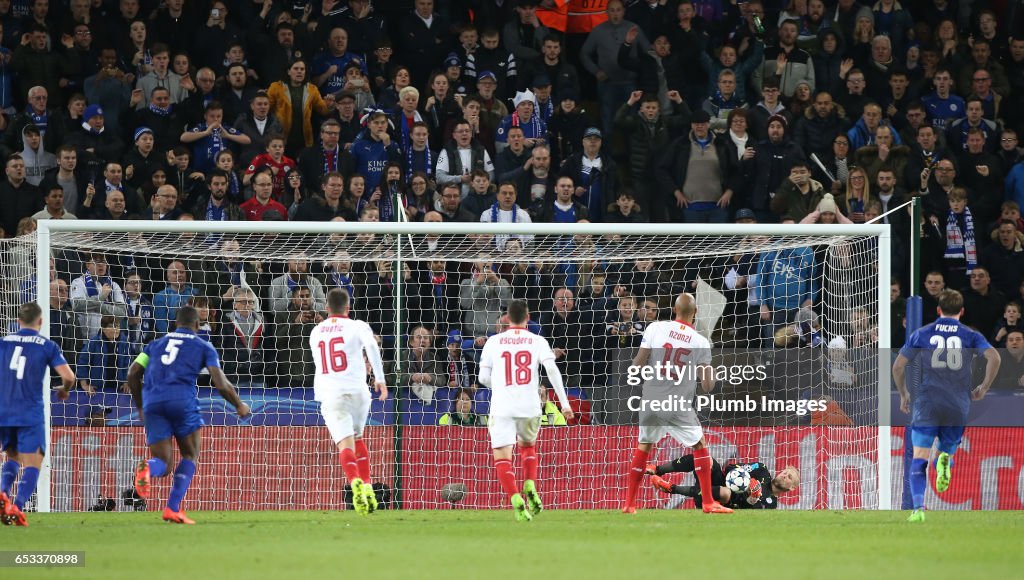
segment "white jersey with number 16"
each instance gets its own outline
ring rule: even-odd
[[[384,377],[380,351],[371,328],[366,322],[338,316],[332,316],[319,323],[312,331],[310,337],[310,346],[316,370],[314,381],[314,390],[315,400],[323,402],[333,395],[344,392],[358,392],[367,390],[367,369],[363,357],[364,348],[377,381],[383,381]]]
[[[491,415],[497,417],[530,418],[541,414],[541,400],[538,392],[540,383],[539,368],[546,360],[554,360],[554,354],[547,340],[521,327],[513,327],[487,339],[481,354],[480,371],[481,376],[488,375],[491,392]],[[486,384],[486,379],[480,379]]]

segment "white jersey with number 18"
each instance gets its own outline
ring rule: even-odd
[[[491,415],[497,417],[529,418],[540,415],[541,409],[539,367],[547,360],[554,360],[554,353],[546,339],[521,327],[512,327],[504,332],[494,335],[487,339],[481,354],[480,371],[481,376],[488,375],[491,392]]]
[[[376,380],[384,381],[380,351],[371,328],[366,322],[338,316],[332,316],[319,323],[312,331],[310,337],[310,345],[316,369],[314,380],[314,399],[322,402],[339,393],[367,391],[367,368],[363,358],[364,348],[373,370]]]

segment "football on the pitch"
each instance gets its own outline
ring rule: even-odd
[[[461,501],[466,496],[466,486],[462,483],[448,483],[441,488],[441,496],[443,500],[454,504]]]
[[[745,492],[749,489],[750,481],[750,474],[745,470],[740,468],[738,469],[734,469],[726,475],[726,484],[729,489],[734,492],[741,493]]]

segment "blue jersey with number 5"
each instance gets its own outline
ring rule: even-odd
[[[17,333],[9,335],[0,340],[0,426],[34,426],[44,421],[43,380],[47,378],[49,368],[56,368],[68,364],[56,343],[39,335],[37,331],[30,329],[21,329]]]
[[[197,379],[201,370],[210,366],[220,367],[219,357],[213,346],[190,330],[178,328],[174,331],[148,344],[143,351],[149,358],[144,377],[143,394],[143,407],[159,402],[197,399]]]
[[[901,351],[901,355],[912,361],[916,361],[922,372],[921,386],[913,399],[913,424],[923,426],[962,426],[966,424],[970,403],[970,393],[973,388],[972,369],[975,357],[983,355],[986,349],[992,348],[984,336],[952,318],[940,317],[933,323],[914,332]]]

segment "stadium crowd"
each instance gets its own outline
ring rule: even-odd
[[[1024,164],[1018,136],[1024,129],[1024,33],[1024,6],[1020,1],[689,1],[461,0],[276,2],[95,0],[0,0],[0,151],[6,159],[0,190],[0,227],[7,236],[32,233],[36,219],[386,221],[505,222],[863,223],[877,217],[894,226],[893,345],[902,344],[901,302],[908,291],[910,215],[901,205],[914,196],[923,199],[922,264],[925,323],[934,315],[934,299],[945,287],[965,289],[966,322],[1009,351],[1017,363],[996,386],[1015,388],[1024,380],[1024,248]],[[270,263],[237,259],[237,240],[218,239],[223,259],[139,260],[93,253],[56,257],[51,293],[52,318],[81,380],[93,387],[119,386],[133,352],[166,329],[183,303],[198,306],[231,376],[271,386],[308,386],[312,363],[304,338],[323,314],[326,289],[344,287],[388,347],[394,344],[393,262],[354,263],[341,251],[334,261]],[[485,257],[470,266],[428,260],[400,273],[408,285],[406,365],[397,381],[423,404],[456,401],[447,420],[476,422],[473,354],[498,327],[501,308],[512,297],[527,298],[580,400],[615,401],[614,386],[579,379],[621,373],[647,322],[666,315],[670,295],[693,287],[694,268],[645,261],[590,268],[553,260],[494,264]],[[698,265],[731,301],[723,325],[734,344],[762,346],[814,342],[813,309],[820,311],[822,257],[807,250],[740,253],[729,260]],[[496,236],[486,252],[506,258],[540,242],[525,236]],[[852,347],[872,342],[874,313],[865,313],[841,333]],[[617,409],[595,409],[592,416],[612,422]]]

